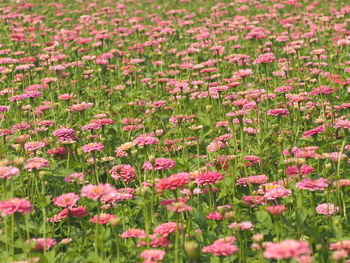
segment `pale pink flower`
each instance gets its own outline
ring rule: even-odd
[[[141,239],[146,237],[146,233],[145,230],[141,229],[129,229],[125,231],[121,234],[121,238],[141,238]]]
[[[38,142],[28,142],[24,144],[24,147],[26,151],[34,151],[39,149],[45,147],[45,143],[44,142],[40,142],[40,141]]]
[[[326,190],[324,189],[328,187],[328,180],[324,179],[325,178],[320,178],[316,180],[312,180],[308,178],[296,183],[296,187],[299,189],[312,191],[319,190]]]
[[[276,199],[285,197],[291,195],[292,192],[289,190],[283,187],[276,187],[272,189],[265,193],[264,197],[268,200],[274,200]]]
[[[95,104],[91,103],[81,102],[83,103],[79,104],[73,105],[69,107],[69,111],[83,111],[90,108]]]
[[[92,142],[94,143],[91,143],[87,144],[82,147],[82,150],[86,153],[97,151],[102,151],[104,149],[104,145],[100,143]]]
[[[223,256],[228,256],[238,252],[239,250],[237,246],[232,244],[234,242],[226,242],[218,240],[216,240],[213,244],[205,247],[201,250],[205,253],[213,254],[213,255],[222,257]]]
[[[305,255],[309,255],[311,254],[311,250],[307,241],[287,240],[285,240],[279,243],[273,243],[271,242],[265,245],[264,257],[268,258],[269,259],[298,259],[300,256]]]
[[[316,211],[318,214],[327,215],[329,216],[334,214],[335,213],[339,212],[339,207],[335,206],[334,204],[328,203],[325,203],[321,204],[316,207]]]
[[[48,160],[45,159],[40,157],[33,157],[35,158],[28,159],[24,168],[30,171],[34,170],[33,169],[37,170],[43,168],[48,167],[50,166]]]
[[[164,237],[170,236],[169,235],[177,230],[176,229],[180,230],[178,231],[182,230],[183,226],[179,224],[178,226],[176,222],[167,222],[169,223],[164,223],[160,225],[159,225],[154,229],[154,233]]]
[[[15,176],[18,176],[20,172],[20,170],[18,168],[10,166],[0,166],[0,179],[10,179]]]
[[[165,252],[163,250],[157,249],[148,249],[141,252],[140,257],[145,259],[144,263],[149,263],[163,260],[164,256],[165,256]]]

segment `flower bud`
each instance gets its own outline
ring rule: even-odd
[[[190,259],[194,259],[198,258],[199,254],[199,252],[198,247],[199,247],[197,243],[193,241],[187,241],[189,242],[185,242],[184,246],[186,254]]]
[[[224,215],[225,220],[226,219],[230,219],[234,218],[234,212],[232,211],[228,211],[230,212],[226,212]]]
[[[253,241],[257,243],[261,243],[264,239],[264,235],[262,233],[258,233],[258,234],[253,235],[252,240],[253,238]]]
[[[213,106],[211,105],[206,105],[206,111],[209,112],[211,111]]]

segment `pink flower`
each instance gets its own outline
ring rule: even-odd
[[[82,150],[86,153],[87,153],[95,151],[102,151],[104,149],[104,145],[100,143],[91,143],[84,145],[82,148]]]
[[[53,217],[47,219],[48,221],[52,223],[59,222],[63,219],[67,218],[69,213],[69,211],[66,207],[66,209],[64,209],[58,213],[59,214],[53,216]]]
[[[49,167],[49,163],[46,159],[39,157],[33,157],[35,158],[28,159],[26,165],[25,164],[24,168],[30,171],[32,171],[34,169],[40,169],[45,167]]]
[[[218,221],[223,219],[223,217],[219,212],[213,211],[212,212],[211,211],[207,217],[207,219],[211,220],[215,220]]]
[[[104,197],[111,193],[116,191],[116,189],[112,186],[109,184],[102,184],[96,185],[88,184],[90,185],[83,186],[81,190],[81,196],[86,197],[95,201]]]
[[[79,206],[81,207],[70,208],[69,211],[69,215],[70,215],[75,218],[77,218],[84,217],[88,215],[88,211],[85,207]]]
[[[254,225],[250,222],[246,221],[242,222],[238,225],[240,225],[240,229],[243,230],[252,230],[254,229]]]
[[[347,120],[340,119],[336,120],[336,121],[334,125],[335,128],[341,128],[345,129],[350,130],[350,120]]]
[[[313,172],[314,172],[314,168],[313,167],[306,164],[303,164],[300,168],[300,173],[304,176],[309,174]]]
[[[32,211],[32,206],[31,202],[25,199],[18,198],[15,198],[7,200],[3,201],[0,201],[0,210],[2,211],[1,216],[11,215],[17,212],[21,213],[26,214]]]
[[[44,142],[40,142],[40,141],[38,142],[28,142],[24,144],[24,147],[26,151],[34,151],[39,149],[45,147],[45,143]]]
[[[73,173],[69,175],[64,178],[65,182],[77,182],[78,184],[82,184],[84,180],[84,174],[82,173]]]
[[[56,206],[63,207],[67,208],[66,207],[70,208],[76,205],[76,203],[79,199],[79,197],[77,194],[73,193],[66,193],[54,198],[53,201]]]
[[[235,222],[230,224],[229,227],[230,228],[236,229],[239,230],[252,230],[254,229],[254,225],[252,223],[247,221],[248,222],[243,222],[239,223]]]
[[[280,198],[282,198],[288,196],[292,193],[291,191],[283,187],[276,187],[272,189],[265,193],[264,197],[268,200],[274,200]]]
[[[325,130],[323,126],[321,126],[323,125],[319,126],[315,128],[304,132],[303,136],[304,138],[308,138],[316,134],[323,133]]]
[[[130,182],[137,178],[136,177],[136,176],[134,168],[131,165],[127,164],[123,164],[116,166],[112,167],[109,171],[114,179],[117,180],[121,177],[125,182]]]
[[[256,60],[254,60],[253,65],[261,64],[265,64],[274,62],[275,58],[273,53],[263,53],[265,54],[260,54]]]
[[[223,179],[223,175],[216,171],[211,171],[213,172],[208,172],[202,173],[196,176],[195,182],[199,185],[211,185]]]
[[[230,243],[234,243],[232,242],[225,242],[220,240],[216,240],[212,245],[207,246],[202,249],[203,252],[206,253],[212,254],[216,256],[228,256],[238,252],[238,247]]]
[[[299,189],[312,191],[319,190],[326,190],[324,189],[328,187],[328,180],[324,179],[325,178],[320,178],[314,181],[308,178],[296,183],[296,187]]]
[[[76,134],[74,130],[74,129],[63,127],[57,130],[56,130],[52,133],[53,135],[58,137],[58,142],[65,143],[69,143],[73,142],[78,138],[74,135]]]
[[[176,162],[170,159],[166,158],[156,158],[154,161],[154,169],[157,170],[168,170],[174,167],[176,163]]]
[[[273,205],[275,206],[270,206],[266,207],[266,209],[269,213],[273,215],[277,215],[281,214],[286,210],[288,209],[283,205]]]
[[[266,183],[269,179],[266,175],[259,175],[255,176],[250,176],[247,178],[242,178],[238,179],[236,184],[239,185],[248,186],[249,183],[254,184],[262,184]]]
[[[83,103],[79,104],[73,105],[69,107],[69,111],[83,111],[90,108],[95,104],[91,103],[81,102]]]
[[[161,261],[164,257],[165,256],[165,252],[159,249],[148,249],[141,252],[140,257],[145,259],[144,263],[149,263],[157,261]]]
[[[62,94],[58,96],[58,99],[67,101],[68,100],[72,99],[75,95],[73,94],[69,94],[65,93],[67,94]]]
[[[151,247],[162,247],[167,248],[169,246],[170,242],[168,238],[164,236],[159,236],[158,234],[154,234],[149,236],[151,241],[150,244]],[[147,242],[143,240],[141,240],[138,244],[137,246],[139,247],[142,246],[146,246],[147,244]]]
[[[100,125],[96,123],[90,123],[88,124],[83,126],[82,129],[82,130],[86,130],[90,131],[97,130],[101,128],[101,125]]]
[[[338,187],[350,186],[350,179],[341,179],[333,182],[333,186]]]
[[[280,116],[285,117],[289,115],[289,111],[287,109],[279,108],[277,109],[270,109],[267,114],[267,115],[272,116],[278,116],[282,115]]]
[[[26,243],[33,242],[34,244],[34,250],[48,250],[57,244],[56,241],[50,238],[32,238],[31,240],[27,240]]]
[[[192,207],[188,206],[185,202],[181,202],[181,201],[179,202],[173,202],[167,205],[166,204],[166,209],[169,211],[175,212],[179,213],[192,210]]]
[[[99,119],[96,119],[92,120],[92,124],[93,123],[97,124],[101,126],[105,126],[113,124],[114,122],[113,120],[108,118],[103,118],[103,117]],[[94,116],[97,118],[100,116]]]
[[[246,195],[242,197],[242,199],[245,203],[251,207],[256,207],[258,205],[263,205],[265,202],[265,200],[263,196],[259,195],[253,196],[248,196]]]
[[[154,145],[158,144],[159,139],[155,137],[151,134],[152,135],[146,134],[142,134],[134,139],[133,142],[134,144],[142,147],[142,146],[149,145]]]
[[[311,250],[307,241],[285,240],[279,243],[268,243],[265,248],[264,255],[265,258],[272,259],[298,259],[300,256],[305,255],[309,255],[311,254]]]
[[[104,213],[102,213],[98,215],[94,215],[94,217],[90,220],[92,223],[105,224],[109,223],[110,221],[111,220],[117,218],[115,215]]]
[[[182,225],[179,224],[178,227],[176,222],[167,222],[169,223],[164,223],[158,226],[154,229],[154,233],[164,237],[167,237],[172,233],[176,231],[177,228],[179,231],[182,230]]]
[[[165,190],[166,189],[176,190],[178,187],[180,188],[184,187],[188,182],[189,184],[189,174],[187,173],[177,173],[179,174],[174,174],[168,177],[162,179],[156,184],[156,188],[157,192],[161,192]]]
[[[350,253],[350,240],[343,240],[341,241],[332,243],[329,245],[329,249],[332,250],[345,250]]]
[[[324,203],[319,205],[316,207],[316,210],[318,214],[327,215],[329,216],[335,214],[333,213],[339,212],[339,207],[335,206],[334,204],[328,203]]]
[[[335,162],[338,162],[339,159],[342,160],[346,158],[346,155],[345,154],[341,154],[341,156],[339,152],[332,152],[330,153],[325,153],[325,156],[329,158],[331,160]]]
[[[0,179],[10,179],[15,176],[18,176],[20,172],[20,170],[18,168],[10,166],[0,166]]]
[[[129,229],[125,231],[121,234],[121,238],[140,238],[142,239],[146,237],[146,233],[145,230],[141,229]]]

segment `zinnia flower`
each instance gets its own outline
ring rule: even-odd
[[[196,176],[195,182],[199,185],[211,185],[223,179],[223,175],[216,171],[211,171],[213,172],[208,172],[202,173]]]
[[[311,250],[307,241],[287,240],[285,240],[279,243],[268,243],[265,248],[264,255],[265,258],[272,259],[298,259],[300,256],[305,255],[309,255],[311,254]]]
[[[160,261],[164,258],[165,254],[166,253],[162,250],[158,249],[148,249],[141,252],[140,257],[145,259],[144,263],[148,263],[153,262]]]
[[[18,176],[20,172],[20,170],[18,168],[10,166],[0,166],[0,179],[10,179],[15,176]]]
[[[56,206],[62,207],[66,207],[70,208],[74,206],[75,206],[76,202],[79,200],[79,196],[77,194],[73,193],[66,193],[54,198],[53,201]]]
[[[333,213],[339,212],[339,207],[335,206],[334,204],[328,203],[324,203],[319,205],[316,207],[316,210],[318,214],[327,215],[329,216],[335,214]]]
[[[0,201],[0,211],[2,211],[1,216],[11,215],[17,212],[26,214],[32,211],[32,206],[31,202],[25,199],[18,198],[14,198],[12,199],[7,200],[3,201]]]
[[[216,256],[228,256],[238,252],[238,247],[230,243],[234,243],[232,242],[226,242],[222,240],[217,240],[211,245],[207,246],[202,249],[203,252],[206,253],[212,254]]]
[[[32,238],[31,240],[27,240],[26,243],[33,242],[34,244],[34,250],[48,250],[57,244],[56,241],[50,238]]]

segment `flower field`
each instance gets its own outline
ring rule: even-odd
[[[169,263],[247,263],[290,262],[307,263],[350,262],[350,110],[350,5],[347,1],[271,0],[100,0],[16,1],[0,0],[0,262],[9,263],[89,263]]]

